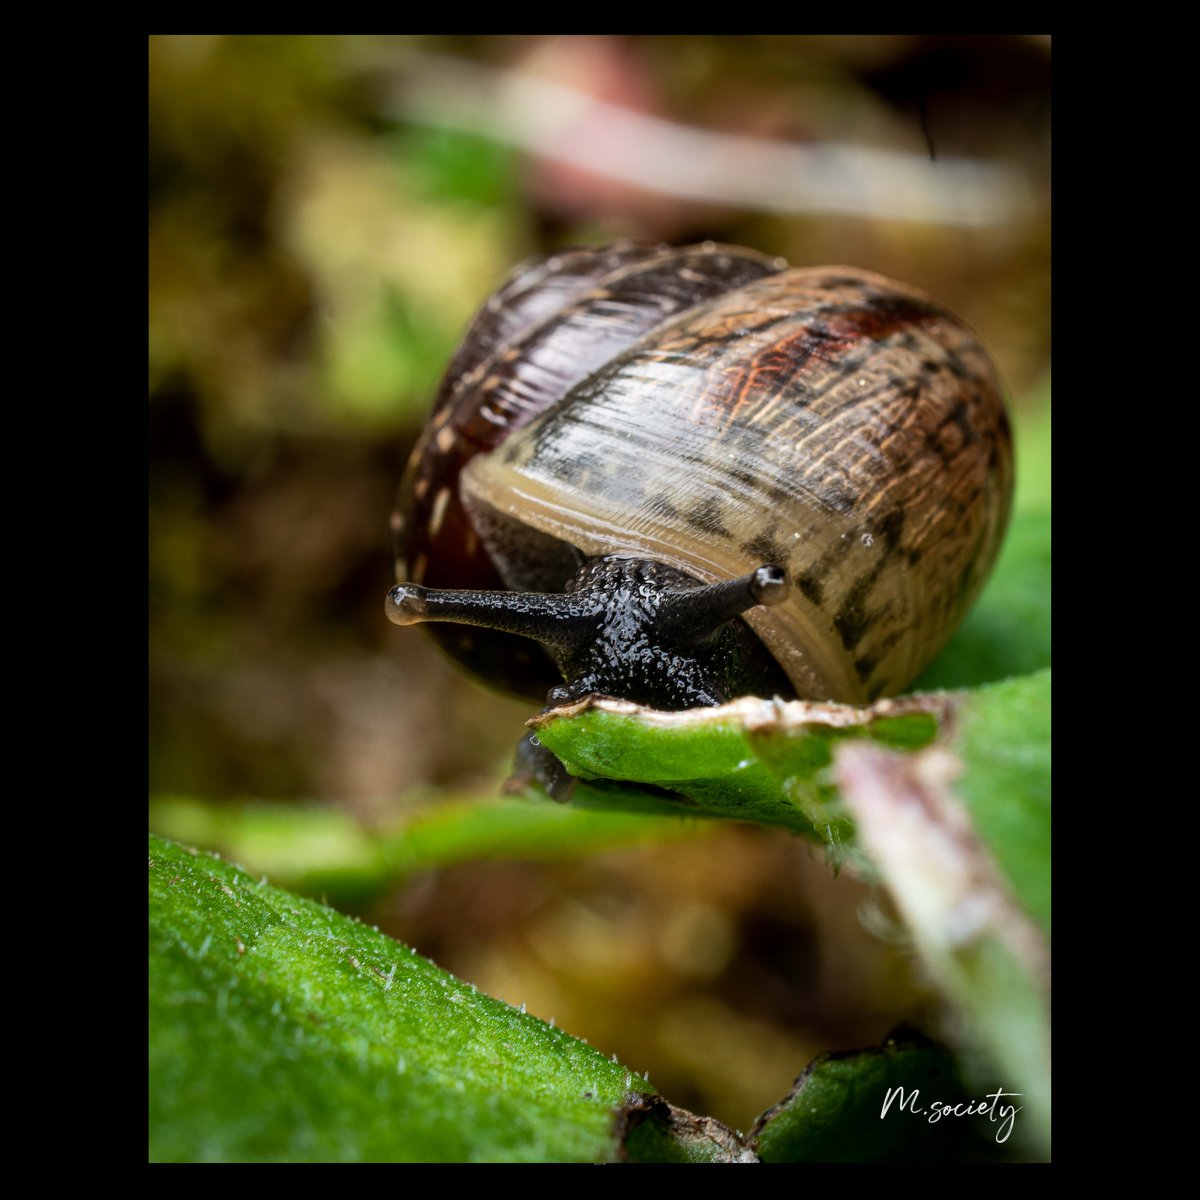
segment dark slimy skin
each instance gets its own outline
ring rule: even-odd
[[[737,580],[707,585],[671,567],[641,559],[611,557],[587,561],[562,593],[440,591],[402,583],[388,592],[388,618],[400,625],[439,620],[502,630],[539,640],[551,654],[566,683],[552,688],[546,700],[553,707],[593,694],[609,695],[669,710],[718,705],[743,690],[743,684],[779,684],[776,691],[789,692],[786,682],[745,626],[732,623],[747,608],[783,601],[789,588],[782,570],[766,565]]]
[[[400,583],[387,594],[386,611],[392,622],[404,625],[437,620],[479,626],[525,636],[540,642],[552,656],[565,682],[547,693],[547,710],[594,694],[616,697],[667,710],[717,705],[746,692],[791,695],[789,680],[738,616],[754,606],[777,604],[788,596],[788,579],[779,567],[763,566],[736,580],[707,585],[679,570],[651,561],[616,556],[586,561],[562,593],[441,591]],[[536,774],[555,798],[565,798],[569,776],[541,745],[528,736],[518,750],[518,772]]]

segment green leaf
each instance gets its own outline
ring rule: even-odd
[[[859,845],[880,873],[936,982],[965,1018],[972,1043],[987,1062],[975,1075],[1021,1095],[1034,1145],[1045,1154],[1050,1146],[1049,930],[1050,926],[1050,671],[983,689],[963,700],[943,742],[911,756],[861,744],[841,747],[834,768],[843,797],[856,822]]]
[[[1014,1097],[970,1090],[963,1085],[953,1053],[912,1029],[898,1029],[880,1047],[821,1055],[804,1069],[788,1096],[762,1114],[747,1135],[734,1134],[718,1122],[680,1110],[657,1096],[642,1096],[626,1110],[624,1142],[628,1162],[916,1162],[1009,1161],[1025,1155],[1020,1101]]]
[[[1051,840],[1051,672],[1047,670],[1030,677],[1008,681],[977,690],[963,704],[948,746],[967,766],[955,789],[970,811],[974,827],[999,864],[1022,906],[1048,936],[1051,926]]]
[[[617,1122],[628,1092],[648,1092],[648,1084],[565,1033],[479,993],[400,944],[341,915],[256,880],[220,860],[150,838],[150,1154],[157,1161],[610,1161],[618,1154]]]
[[[816,1058],[801,1074],[788,1097],[761,1116],[747,1138],[763,1162],[952,1162],[983,1157],[1001,1157],[1000,1148],[1008,1146],[1019,1118],[1004,1108],[1014,1102],[998,1098],[981,1113],[977,1108],[982,1097],[970,1096],[960,1081],[954,1057],[948,1050],[910,1031],[897,1031],[880,1047],[848,1053],[833,1053]],[[962,1106],[974,1102],[968,1118],[942,1117],[943,1106]]]
[[[616,776],[668,790],[690,811],[777,824],[824,839],[836,862],[848,861],[887,885],[936,982],[965,1019],[968,1046],[1004,1078],[989,1083],[1022,1095],[1032,1142],[1039,1154],[1049,1151],[1050,670],[965,693],[907,697],[866,707],[745,699],[718,709],[664,715],[617,702],[592,701],[538,718],[539,737],[575,774]],[[604,794],[591,791],[587,802],[603,802]]]
[[[699,816],[713,815],[783,826],[799,833],[813,835],[812,823],[783,794],[770,769],[757,760],[748,741],[745,716],[734,705],[666,715],[621,702],[588,700],[534,720],[539,740],[560,759],[571,774],[585,780],[608,779],[648,785],[675,794],[675,799],[639,796],[634,806],[646,810],[686,811]],[[575,804],[620,805],[623,799],[620,792],[578,788],[572,798]]]
[[[560,758],[570,773],[586,780],[620,780],[661,789],[659,796],[637,795],[631,803],[644,808],[680,811],[781,826],[836,846],[849,832],[829,771],[834,745],[847,738],[865,737],[890,746],[921,746],[932,740],[949,701],[942,697],[914,697],[861,708],[837,704],[764,701],[749,697],[721,707],[665,714],[623,702],[591,699],[545,714],[532,722],[542,743]],[[593,786],[577,790],[572,802],[600,805],[621,803],[622,791]]]

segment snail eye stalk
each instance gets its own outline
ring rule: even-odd
[[[547,702],[553,706],[590,694],[608,694],[673,709],[721,703],[736,690],[753,638],[735,619],[754,606],[778,604],[790,591],[784,570],[768,564],[734,580],[705,584],[677,569],[641,559],[610,557],[587,561],[561,593],[529,593],[431,589],[412,584],[399,584],[387,594],[386,611],[392,622],[402,625],[441,621],[487,628],[531,638],[548,648],[566,683],[551,689]]]

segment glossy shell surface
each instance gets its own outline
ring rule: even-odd
[[[710,246],[662,251],[587,278],[569,301],[491,346],[448,387],[406,479],[411,524],[424,526],[408,540],[425,562],[407,564],[414,581],[440,586],[493,587],[454,568],[457,549],[438,558],[437,535],[485,552],[486,570],[509,586],[553,590],[578,556],[626,553],[663,561],[708,581],[741,575],[766,562],[785,567],[793,586],[788,603],[745,616],[784,668],[800,697],[861,702],[902,690],[947,641],[976,597],[998,553],[1008,516],[1013,473],[1009,428],[994,368],[974,332],[922,293],[869,272],[843,267],[789,269],[754,252]],[[516,552],[523,528],[540,547],[573,547],[571,554]]]
[[[490,454],[510,436],[563,398],[571,389],[677,313],[786,267],[786,262],[749,249],[708,243],[683,248],[624,240],[607,246],[575,248],[521,265],[477,313],[446,370],[431,417],[410,458],[397,507],[397,580],[444,588],[498,589],[506,586],[494,559],[463,507],[460,480],[464,467],[478,456]],[[492,686],[540,699],[559,678],[548,657],[535,643],[496,631],[434,625],[429,631],[449,653]],[[574,564],[570,561],[521,578],[526,589],[560,591]]]

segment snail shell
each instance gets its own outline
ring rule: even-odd
[[[404,489],[409,573],[416,583],[559,591],[583,559],[622,554],[664,563],[706,583],[744,575],[767,563],[783,567],[792,585],[787,601],[744,615],[801,696],[858,703],[901,691],[946,643],[972,604],[1000,551],[1014,482],[1011,437],[995,369],[974,332],[922,292],[849,266],[786,269],[779,259],[712,244],[675,250],[624,243],[580,256],[572,269],[526,268],[486,307],[457,355],[458,375],[447,377],[433,422],[414,454]],[[483,630],[449,635],[469,639],[474,654]],[[501,674],[497,657],[484,673]]]

